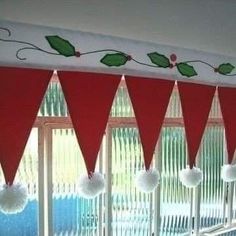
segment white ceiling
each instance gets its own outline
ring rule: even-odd
[[[114,0],[23,0],[0,0],[0,19],[66,28],[122,37],[171,45],[200,50],[236,57],[236,0],[197,0]]]

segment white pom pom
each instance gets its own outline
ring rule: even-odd
[[[193,167],[191,170],[188,165],[186,169],[182,169],[179,173],[180,180],[184,186],[189,187],[187,188],[192,188],[197,186],[198,185],[199,185],[203,178],[203,173],[199,168]]]
[[[84,175],[80,177],[78,185],[78,190],[80,195],[85,198],[93,198],[102,193],[105,187],[105,183],[103,175],[97,172],[93,173],[89,179],[88,175]]]
[[[27,189],[23,186],[19,184],[11,185],[3,185],[0,191],[0,209],[3,213],[8,214],[15,214],[20,212],[23,211],[26,205],[28,200],[27,195]]]
[[[154,191],[154,189],[158,186],[160,178],[159,172],[155,169],[151,169],[147,170],[142,170],[137,174],[136,179],[136,185],[138,188],[140,190],[147,193]]]
[[[226,164],[222,166],[221,174],[221,178],[226,182],[231,182],[236,181],[236,164],[234,165],[230,164]]]

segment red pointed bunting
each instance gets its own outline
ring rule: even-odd
[[[6,184],[12,184],[21,159],[23,154],[24,149],[40,105],[52,74],[53,73],[49,71],[29,69],[12,68],[0,67],[0,160],[4,175]]]
[[[228,163],[231,164],[233,159],[236,146],[236,117],[236,88],[232,88],[220,87],[218,89],[218,93],[221,110],[225,128],[225,133],[227,145],[228,159]]]
[[[189,165],[191,169],[194,166],[196,157],[206,125],[211,107],[215,91],[215,87],[206,85],[195,84],[191,83],[178,82],[178,88],[180,96],[180,99],[182,107],[183,116],[185,127],[186,137],[188,148]]]
[[[151,161],[152,161],[155,148],[159,135],[168,105],[172,90],[175,82],[173,81],[145,78],[134,77],[126,76],[126,82],[130,98],[132,103],[138,126],[142,145],[143,148],[145,167],[147,171],[150,167]]]
[[[91,73],[75,72],[58,72],[59,77],[68,107],[77,138],[79,144],[84,157],[87,170],[89,177],[93,171],[94,173],[98,153],[105,130],[112,104],[113,100],[121,78],[119,75],[112,75]]]

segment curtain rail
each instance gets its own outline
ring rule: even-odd
[[[34,124],[34,127],[48,126],[49,125],[53,127],[51,128],[73,128],[72,123],[70,117],[37,117],[37,118]],[[136,119],[133,117],[110,117],[107,125],[110,125],[111,127],[136,126]],[[163,121],[163,126],[168,127],[173,127],[180,126],[180,127],[184,126],[184,123],[182,118],[165,118],[164,123]],[[223,126],[223,120],[220,118],[209,118],[207,124],[207,126]]]

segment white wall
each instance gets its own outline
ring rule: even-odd
[[[0,19],[5,19],[30,23],[54,26],[93,32],[142,40],[200,50],[222,54],[235,57],[236,53],[236,0],[230,0],[225,1],[221,0],[175,0],[91,0],[52,0],[48,1],[42,0],[0,0]]]

